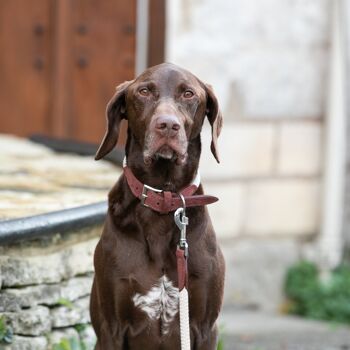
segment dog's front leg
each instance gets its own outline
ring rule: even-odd
[[[125,328],[121,327],[120,325],[110,312],[108,312],[110,307],[106,302],[101,306],[100,299],[98,296],[98,287],[97,282],[95,277],[93,284],[90,303],[91,322],[94,329],[97,337],[97,341],[95,346],[95,350],[122,350],[126,349],[125,340]],[[108,294],[104,296],[109,300],[113,300],[111,295]]]
[[[215,325],[207,332],[199,333],[197,329],[197,332],[193,332],[194,342],[193,350],[215,350],[217,349],[218,337],[218,330],[216,325]]]
[[[95,350],[125,350],[126,346],[124,340],[124,336],[120,334],[111,334],[110,330],[108,328],[110,327],[106,327],[102,324],[95,348]]]

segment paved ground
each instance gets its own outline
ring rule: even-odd
[[[219,323],[223,329],[224,349],[227,350],[346,350],[350,349],[350,327],[337,326],[326,323],[301,319],[295,317],[291,317],[247,311],[228,310],[224,310]]]

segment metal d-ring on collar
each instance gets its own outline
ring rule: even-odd
[[[179,194],[178,194],[182,201],[183,205],[184,206],[179,208],[175,211],[174,215],[174,219],[176,224],[180,230],[180,234],[179,249],[184,250],[185,256],[186,258],[188,255],[188,245],[186,237],[186,226],[188,225],[189,221],[187,216],[186,215],[186,203],[184,197],[180,192]]]

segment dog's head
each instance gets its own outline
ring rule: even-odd
[[[215,158],[219,162],[217,139],[220,133],[222,125],[222,118],[217,99],[211,87],[201,81],[189,72],[172,64],[165,63],[148,69],[134,80],[125,82],[118,86],[114,95],[107,106],[106,113],[108,128],[94,159],[99,160],[112,150],[117,143],[120,123],[122,119],[127,119],[130,131],[133,136],[143,149],[143,158],[146,165],[152,164],[156,159],[161,158],[176,162],[179,165],[185,164],[187,159],[187,151],[189,142],[199,136],[205,116],[207,117],[212,129],[212,135],[211,150]]]

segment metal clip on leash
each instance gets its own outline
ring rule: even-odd
[[[183,207],[178,208],[175,212],[174,215],[174,219],[176,224],[180,230],[180,235],[179,248],[183,250],[186,258],[188,257],[188,245],[186,237],[186,226],[188,225],[189,221],[187,216],[186,215],[186,205],[185,200],[182,194],[179,194],[183,204]]]
[[[189,221],[185,211],[186,207],[185,199],[182,194],[179,194],[184,206],[177,209],[174,214],[174,219],[176,224],[180,230],[180,239],[177,250],[183,250],[183,255],[179,266],[179,258],[177,263],[178,275],[180,270],[183,272],[184,277],[184,281],[188,280],[187,279],[187,269],[188,247],[186,236],[186,226],[188,225]],[[190,336],[189,317],[188,292],[186,288],[186,281],[184,282],[181,289],[179,284],[179,303],[180,325],[180,330],[181,350],[190,350],[191,344],[190,340]],[[180,282],[180,276],[179,279]]]

